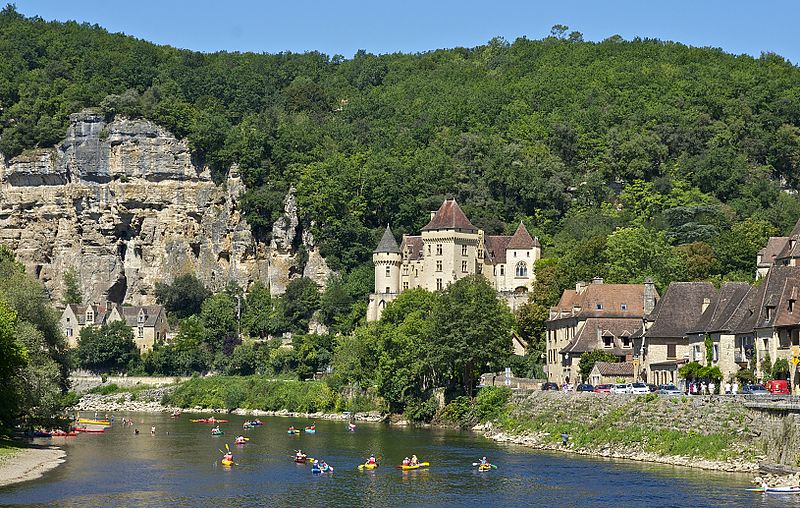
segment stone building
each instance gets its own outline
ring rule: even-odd
[[[565,290],[557,306],[550,309],[549,318],[546,322],[547,334],[547,368],[548,382],[577,384],[579,375],[577,364],[582,353],[594,349],[605,349],[625,361],[632,361],[638,349],[634,343],[634,335],[641,329],[644,316],[652,312],[659,298],[653,282],[648,280],[645,284],[605,284],[601,278],[594,278],[592,283],[578,282],[575,289]]]
[[[88,326],[100,326],[118,321],[123,321],[130,327],[133,333],[134,341],[141,352],[151,350],[154,343],[165,339],[169,330],[165,311],[161,305],[133,306],[124,306],[111,303],[86,305],[70,304],[65,308],[59,321],[61,329],[67,339],[69,347],[76,347],[81,330]]]
[[[513,310],[520,304],[525,302],[535,279],[534,264],[541,256],[541,246],[536,238],[532,238],[521,222],[512,236],[487,235],[472,224],[454,199],[444,200],[438,211],[432,212],[430,221],[422,230],[420,235],[404,235],[399,246],[388,225],[373,255],[375,270],[375,292],[370,295],[367,319],[373,321],[380,319],[383,309],[403,291],[414,288],[422,288],[432,291],[439,291],[461,278],[475,274],[482,274],[493,284],[498,294],[505,298]]]
[[[602,384],[607,384],[626,383],[634,381],[634,365],[630,362],[613,363],[609,362],[596,362],[589,376],[588,382],[595,386]]]
[[[696,324],[701,315],[709,306],[716,293],[714,286],[708,282],[672,282],[653,310],[645,319],[645,327],[640,334],[642,338],[641,357],[642,378],[653,384],[678,383],[678,368],[689,361],[691,349],[687,334]]]

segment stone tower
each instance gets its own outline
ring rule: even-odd
[[[386,229],[377,247],[373,252],[373,260],[375,272],[375,291],[370,297],[368,316],[374,320],[378,320],[387,303],[396,298],[400,291],[400,267],[402,259],[401,251],[388,224]]]

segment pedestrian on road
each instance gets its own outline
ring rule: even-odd
[[[731,384],[728,380],[725,385],[725,393],[726,395],[730,395],[731,393]]]

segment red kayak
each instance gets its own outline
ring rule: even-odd
[[[305,457],[301,458],[296,458],[293,460],[297,463],[304,464],[307,462],[307,458]]]

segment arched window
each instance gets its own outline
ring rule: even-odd
[[[522,261],[516,264],[515,275],[518,277],[527,277],[528,273],[527,264]]]
[[[386,277],[390,277],[391,275],[391,271],[390,266],[386,266]]]

